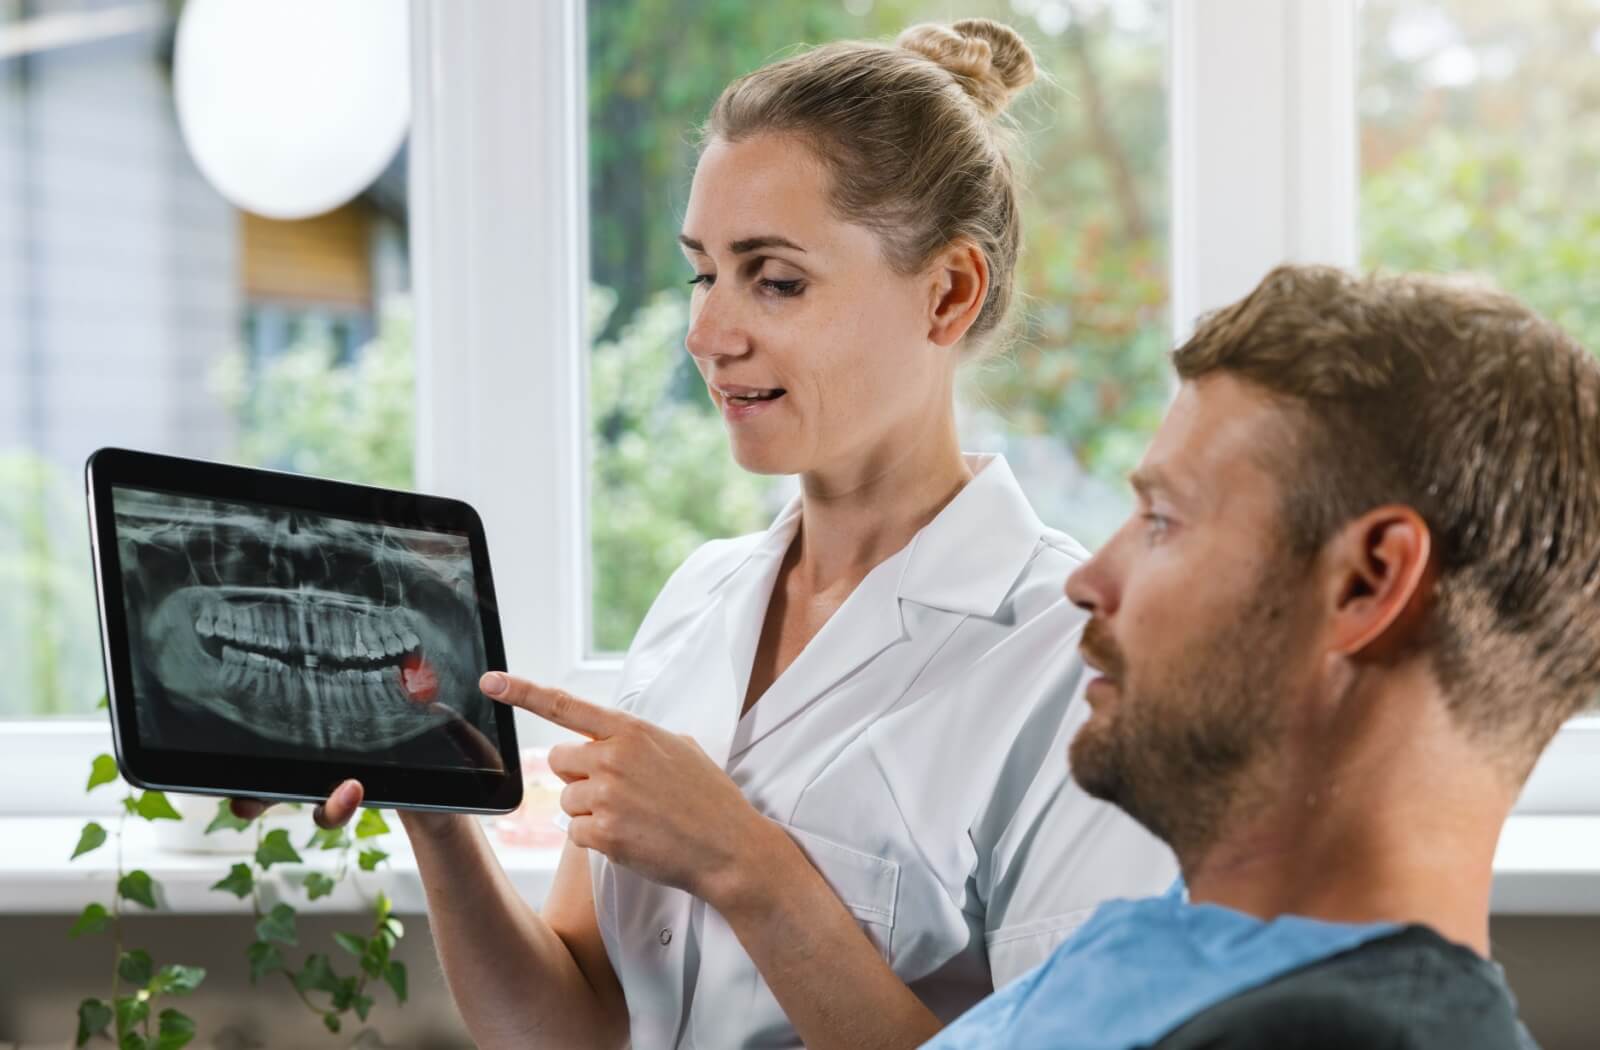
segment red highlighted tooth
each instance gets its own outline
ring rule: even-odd
[[[400,678],[402,687],[408,697],[413,703],[422,704],[431,703],[437,699],[439,686],[437,673],[429,662],[419,653],[409,653],[403,659],[400,666]]]

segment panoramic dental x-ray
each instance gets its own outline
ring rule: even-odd
[[[462,756],[444,740],[428,741],[428,731],[459,717],[492,739],[495,723],[490,703],[475,687],[485,662],[468,538],[279,509],[120,488],[114,494],[116,532],[134,669],[139,733],[147,747],[304,756],[311,751],[354,753],[369,761],[433,762],[460,766]]]

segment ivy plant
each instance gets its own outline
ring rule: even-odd
[[[83,825],[72,860],[111,844],[117,854],[116,874],[111,901],[88,903],[68,932],[71,938],[106,935],[111,941],[112,968],[108,996],[84,998],[78,1006],[75,1046],[83,1047],[95,1038],[110,1038],[120,1050],[180,1050],[196,1037],[193,1019],[169,1003],[195,992],[207,975],[204,969],[176,963],[158,965],[147,951],[125,944],[123,917],[136,908],[158,910],[162,896],[161,884],[146,871],[124,867],[122,846],[127,820],[182,820],[163,792],[135,790],[121,780],[113,757],[103,753],[92,761],[86,792],[121,782],[125,792],[116,821],[109,829],[96,820]],[[278,974],[331,1033],[339,1033],[351,1012],[364,1023],[375,1006],[375,992],[386,986],[401,1005],[408,995],[406,967],[391,955],[405,932],[382,891],[368,899],[371,917],[364,930],[334,934],[337,952],[313,951],[292,964],[299,943],[296,908],[285,899],[269,905],[263,900],[262,879],[274,865],[305,863],[286,828],[269,830],[257,819],[255,849],[249,863],[236,863],[210,889],[251,901],[254,937],[244,950],[252,985]],[[309,901],[330,895],[354,867],[370,873],[388,861],[382,838],[390,829],[379,811],[364,809],[352,832],[317,829],[299,849],[333,853],[333,873],[312,869],[296,881]],[[252,822],[235,817],[223,799],[205,831],[247,830]]]

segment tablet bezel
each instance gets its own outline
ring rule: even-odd
[[[289,764],[279,758],[148,748],[137,731],[131,657],[111,490],[118,487],[292,509],[375,524],[465,534],[469,540],[487,670],[507,670],[484,531],[476,511],[463,501],[269,470],[114,448],[101,448],[85,464],[86,495],[115,758],[123,778],[138,788],[186,793],[320,803],[346,777],[361,780],[367,806],[499,814],[514,810],[522,798],[522,779],[512,708],[496,703],[497,748],[505,772],[461,770],[308,760]]]

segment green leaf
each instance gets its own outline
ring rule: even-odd
[[[294,982],[297,989],[303,992],[315,990],[337,994],[343,985],[341,980],[333,969],[327,955],[319,953],[314,953],[308,957],[303,968],[294,976]]]
[[[118,772],[114,757],[108,754],[100,754],[93,759],[91,772],[85,790],[88,792],[103,784],[110,783],[118,779]]]
[[[376,849],[368,849],[359,852],[358,863],[362,871],[374,871],[378,864],[388,858],[389,853]]]
[[[95,710],[104,710],[109,708],[109,699],[108,694],[103,693],[95,705]]]
[[[390,961],[383,975],[385,980],[393,990],[398,1002],[403,1003],[407,1000],[407,973],[405,965],[398,961]]]
[[[352,1005],[360,1020],[366,1022],[371,1009],[374,1004],[374,1000],[370,997],[358,994],[353,1000]]]
[[[216,815],[204,831],[208,835],[220,830],[230,830],[239,831],[246,830],[252,822],[233,815],[228,799],[221,799],[218,803]]]
[[[332,997],[332,1005],[335,1010],[342,1011],[349,1009],[353,1004],[359,990],[359,981],[354,977],[340,979]]]
[[[121,955],[118,966],[118,973],[121,979],[138,988],[143,988],[150,984],[154,970],[153,962],[149,953],[141,949],[135,949]]]
[[[139,816],[147,820],[182,820],[181,815],[171,804],[163,792],[155,791],[145,791],[137,802],[134,810]]]
[[[333,891],[337,884],[336,880],[322,872],[312,872],[307,875],[304,885],[309,899],[313,900],[330,895]]]
[[[119,1044],[119,1050],[152,1050],[152,1044],[148,1041],[137,1031],[124,1031]],[[149,1013],[146,1005],[145,1014]]]
[[[323,1015],[323,1023],[328,1030],[333,1033],[339,1033],[341,1025],[340,1019],[336,1013],[329,1012]]]
[[[117,891],[119,895],[153,910],[157,908],[154,890],[158,884],[144,870],[135,870],[123,876],[117,884]]]
[[[153,1050],[180,1050],[195,1037],[196,1027],[192,1019],[175,1009],[167,1009],[160,1012],[158,1035],[154,1043]]]
[[[92,903],[86,906],[78,919],[69,931],[69,937],[75,938],[85,934],[93,934],[102,932],[108,927],[110,920],[110,914],[104,906],[98,903]]]
[[[264,869],[270,868],[274,863],[302,863],[302,858],[289,842],[287,829],[276,829],[267,834],[258,848],[255,855],[256,862]]]
[[[171,964],[160,968],[150,986],[152,997],[163,995],[181,996],[190,994],[204,981],[207,972],[202,968]]]
[[[309,849],[314,847],[324,850],[331,850],[340,849],[350,845],[350,841],[343,828],[319,829],[315,831],[307,842],[305,848]]]
[[[367,946],[365,939],[355,934],[344,932],[335,932],[334,937],[335,941],[346,951],[359,958],[365,953]]]
[[[75,859],[79,856],[97,849],[107,841],[107,833],[101,825],[95,822],[89,822],[83,828],[77,845],[70,859]]]
[[[251,972],[250,977],[252,984],[257,983],[261,977],[269,973],[284,970],[284,964],[281,954],[276,946],[266,941],[257,941],[250,946],[247,952]]]
[[[78,1006],[78,1026],[75,1045],[82,1048],[93,1036],[103,1034],[113,1019],[113,1011],[105,1002],[97,998],[86,998]]]
[[[386,945],[392,949],[404,935],[404,927],[399,919],[392,917],[384,919],[378,930],[378,934]]]
[[[295,926],[296,913],[292,907],[285,903],[280,903],[258,922],[256,928],[257,936],[263,941],[269,941],[292,946],[297,944],[297,936]]]
[[[148,998],[136,995],[118,998],[115,1002],[115,1007],[118,1030],[124,1032],[143,1022],[149,1016],[149,1005]]]
[[[379,811],[375,809],[364,809],[358,821],[355,833],[357,839],[365,839],[387,834],[390,830]]]
[[[251,870],[247,864],[237,863],[231,867],[228,875],[211,886],[210,889],[229,892],[241,899],[250,895],[254,887],[254,880]]]

